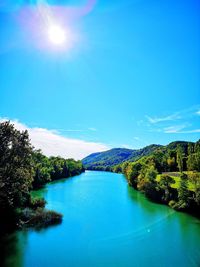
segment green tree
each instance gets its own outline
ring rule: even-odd
[[[122,164],[122,174],[123,172],[126,176],[126,171],[129,164],[127,161],[123,163]]]
[[[200,171],[200,147],[199,142],[200,141],[196,142],[194,147],[194,149],[192,144],[191,143],[188,147],[188,154],[187,165],[187,169],[191,171],[195,170],[196,171]]]
[[[157,170],[152,166],[150,166],[147,170],[145,174],[145,179],[150,182],[155,182],[157,174],[158,174]]]
[[[130,163],[127,165],[126,172],[126,176],[130,185],[132,185],[134,187],[138,186],[137,185],[137,178],[139,174],[142,167],[142,164],[140,162],[136,162],[134,163]]]
[[[184,155],[183,152],[184,154],[183,149],[180,145],[178,145],[177,150],[177,161],[178,167],[180,172],[183,172],[183,159]]]
[[[188,175],[190,183],[193,185],[195,196],[194,195],[194,200],[199,207],[200,205],[200,173],[196,172],[191,172],[193,173],[189,173]]]
[[[49,158],[42,154],[43,153],[39,150],[35,150],[33,153],[33,158],[34,174],[33,183],[32,183],[34,190],[35,188],[39,188],[41,187],[48,182],[51,181],[51,175],[52,167]]]
[[[189,207],[190,198],[190,194],[188,188],[188,176],[186,174],[182,173],[180,177],[181,181],[180,179],[180,185],[178,189],[178,206],[180,209],[184,209]]]
[[[0,123],[0,208],[7,211],[16,209],[18,207],[25,205],[29,198],[30,197],[29,192],[30,187],[33,180],[32,155],[33,149],[30,142],[27,130],[21,132],[15,129],[13,125],[9,121],[5,121],[7,122]]]
[[[195,154],[195,169],[193,169],[200,172],[200,151],[197,151]]]
[[[155,201],[159,200],[158,199],[157,184],[156,178],[158,173],[154,166],[151,166],[147,168],[145,172],[144,179],[142,181],[143,185],[143,190],[146,196],[151,199]]]
[[[113,172],[117,173],[121,173],[122,172],[122,168],[120,164],[116,165],[113,167]]]
[[[191,171],[196,169],[196,158],[195,154],[190,154],[188,155],[187,164],[187,170]]]
[[[200,182],[198,186],[195,190],[195,199],[194,199],[197,205],[200,206]]]
[[[167,159],[167,163],[168,165],[169,171],[176,171],[177,167],[177,165],[175,157],[170,157]]]
[[[72,159],[66,160],[60,157],[54,157],[48,158],[40,152],[42,151],[34,150],[30,143],[28,132],[24,131],[21,132],[15,129],[13,125],[8,121],[6,122],[0,123],[0,212],[5,216],[1,216],[0,224],[0,231],[5,229],[6,231],[8,225],[13,227],[25,224],[31,226],[35,225],[41,227],[60,222],[62,220],[62,216],[55,212],[44,210],[45,201],[41,199],[32,200],[30,194],[30,190],[32,187],[37,188],[52,180],[76,175],[84,171],[84,169],[81,161],[76,161]]]
[[[194,153],[194,147],[192,143],[189,143],[188,146],[188,155],[190,155]]]
[[[175,183],[174,179],[168,175],[163,175],[165,174],[161,175],[161,178],[159,182],[159,187],[163,190],[162,199],[164,202],[168,203],[173,196],[172,195],[172,190],[171,185]]]

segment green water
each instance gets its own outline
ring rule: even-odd
[[[155,204],[145,199],[143,195],[128,186],[123,175],[103,172],[96,172],[89,171],[76,177],[55,182],[48,185],[43,189],[35,193],[44,197],[48,202],[47,208],[61,212],[64,216],[63,223],[60,225],[48,228],[39,232],[31,230],[18,232],[10,237],[9,246],[9,253],[6,266],[13,267],[105,267],[165,267],[200,267],[200,221],[186,214],[176,212],[166,206]]]

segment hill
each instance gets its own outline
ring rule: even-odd
[[[83,164],[86,169],[95,170],[105,170],[103,169],[109,168],[122,163],[126,161],[134,161],[144,156],[148,156],[149,155],[157,149],[162,147],[163,146],[152,144],[154,145],[147,146],[141,149],[135,150],[123,148],[115,148],[107,151],[94,153],[81,160]]]
[[[92,170],[102,170],[123,173],[127,179],[129,185],[142,192],[147,197],[155,202],[168,205],[174,209],[187,212],[199,217],[200,217],[200,139],[196,142],[191,142],[179,141],[173,142],[165,146],[155,145],[151,145],[138,150],[125,149],[121,148],[117,148],[102,152],[92,154],[82,160],[85,168]]]

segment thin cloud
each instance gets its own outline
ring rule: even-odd
[[[90,154],[96,152],[108,150],[109,148],[107,145],[100,143],[84,141],[84,140],[69,138],[61,135],[59,131],[36,127],[32,128],[22,123],[17,120],[10,120],[13,125],[20,131],[28,130],[31,142],[36,149],[41,149],[45,155],[50,156],[60,156],[66,158],[81,159]],[[1,122],[8,120],[7,118],[1,118],[0,121]]]
[[[186,134],[199,133],[199,128],[196,128],[195,125],[197,122],[197,116],[200,116],[200,110],[199,106],[194,106],[187,109],[178,111],[177,112],[167,116],[163,117],[154,117],[146,116],[147,119],[149,124],[146,123],[146,127],[149,127],[151,132],[157,132],[171,134],[179,133],[180,134]]]
[[[199,115],[200,117],[200,110],[199,106],[194,106],[187,109],[178,111],[177,112],[170,115],[169,115],[162,117],[156,117],[146,116],[147,120],[152,124],[160,123],[163,122],[174,121],[182,119],[190,119],[195,116],[193,115]]]
[[[183,131],[180,133],[200,133],[200,129],[194,129],[192,130]]]
[[[66,132],[82,132],[93,131],[97,131],[97,129],[93,127],[88,127],[90,128],[82,129],[59,129],[55,131]]]
[[[146,117],[151,124],[155,124],[157,123],[169,121],[173,121],[181,118],[181,116],[177,113],[163,117],[154,117],[146,116]]]
[[[180,133],[181,130],[185,128],[185,125],[174,125],[176,126],[172,126],[166,127],[164,129],[164,133]]]
[[[200,116],[200,111],[199,109],[196,113],[196,114]]]
[[[184,125],[175,125],[177,126],[172,126],[164,128],[164,133],[168,133],[181,134],[200,133],[200,129],[196,129],[186,130],[186,126]]]
[[[93,131],[97,131],[97,129],[93,127],[89,127],[88,130]]]
[[[60,129],[60,131],[65,132],[84,132],[84,130],[78,129]]]

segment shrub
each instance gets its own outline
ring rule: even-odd
[[[46,204],[46,202],[44,198],[31,198],[30,205],[29,205],[32,209],[36,210],[38,208],[44,208]]]
[[[23,219],[22,224],[22,226],[34,228],[39,229],[46,227],[50,225],[54,225],[58,224],[62,222],[62,214],[52,211],[45,210],[41,208],[38,208],[38,209],[34,211],[30,209],[27,208],[23,210],[23,215],[21,218]]]
[[[177,202],[173,200],[170,200],[168,204],[171,208],[176,209],[177,207]]]

